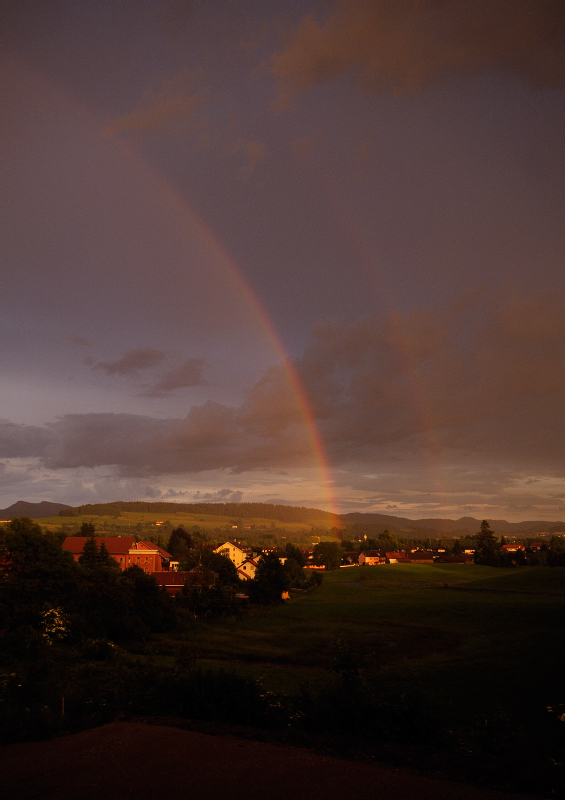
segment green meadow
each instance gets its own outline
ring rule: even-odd
[[[196,514],[180,511],[163,513],[121,511],[119,516],[102,516],[89,514],[70,517],[55,516],[36,520],[46,530],[59,530],[63,526],[68,530],[70,535],[79,530],[83,522],[93,523],[98,535],[124,535],[137,533],[137,526],[142,525],[143,535],[152,534],[158,535],[164,528],[156,524],[169,522],[173,528],[181,526],[188,529],[195,527],[210,535],[220,530],[227,535],[236,535],[240,538],[246,535],[287,532],[293,535],[308,534],[314,526],[327,529],[328,525],[326,519],[312,520],[307,523],[275,521],[269,518],[238,518],[200,513]],[[237,529],[232,527],[236,520],[239,524]]]
[[[495,783],[499,778],[532,791],[558,785],[565,747],[565,723],[558,719],[565,711],[565,568],[498,569],[484,566],[436,564],[344,568],[324,575],[323,585],[307,594],[296,594],[284,605],[261,609],[240,620],[197,623],[187,635],[187,645],[200,666],[214,670],[227,670],[247,678],[259,679],[265,690],[299,698],[303,692],[326,710],[317,724],[323,730],[332,713],[326,707],[335,703],[336,715],[350,731],[356,729],[354,706],[367,705],[369,715],[382,716],[379,738],[397,741],[416,741],[466,759],[471,780],[474,766]],[[359,731],[371,729],[370,716],[360,714]]]
[[[518,692],[533,696],[543,686],[542,694],[557,703],[563,685],[565,601],[565,569],[540,567],[507,570],[471,565],[395,565],[345,568],[325,574],[322,586],[306,594],[296,593],[284,605],[257,610],[244,619],[195,624],[188,637],[197,657],[209,663],[228,664],[247,675],[261,675],[273,690],[290,687],[307,677],[316,682],[335,667],[336,653],[346,650],[359,670],[376,674],[386,681],[410,681],[416,676],[430,682],[430,691],[442,686],[465,691],[465,686],[478,691],[481,681],[488,696]]]

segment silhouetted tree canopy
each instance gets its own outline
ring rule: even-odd
[[[185,555],[193,547],[193,543],[191,535],[185,531],[181,526],[172,531],[167,548],[168,552],[175,558],[178,559]]]
[[[282,602],[282,593],[288,590],[289,586],[288,579],[278,556],[274,553],[268,553],[259,559],[257,568],[254,579],[249,582],[249,594],[252,602],[263,604],[276,604]]]

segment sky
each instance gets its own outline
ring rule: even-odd
[[[372,511],[410,517],[565,520],[565,8],[560,0],[358,0],[295,2],[140,0],[136,3],[22,1],[8,9],[3,42],[3,198],[0,384],[0,508],[20,499],[78,504],[119,500],[246,501],[289,503],[338,511]]]

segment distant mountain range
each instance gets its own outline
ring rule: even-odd
[[[177,504],[173,503],[121,502],[74,507],[63,504],[44,501],[37,503],[19,501],[0,511],[0,520],[24,516],[36,519],[56,516],[103,515],[113,514],[119,511],[137,511],[163,513],[174,511],[246,518],[257,517],[276,520],[284,523],[299,522],[318,524],[323,520],[328,527],[343,526],[350,528],[355,525],[358,532],[376,536],[385,530],[405,536],[437,538],[448,535],[472,535],[478,532],[482,520],[471,517],[463,517],[456,520],[441,518],[426,518],[414,520],[385,514],[354,512],[338,516],[316,509],[260,503]],[[490,526],[497,534],[524,535],[536,535],[542,533],[565,533],[565,521],[525,521],[512,523],[504,520],[488,519]]]
[[[377,513],[367,513],[353,512],[341,516],[342,520],[349,525],[353,524],[374,526],[379,529],[387,527],[391,532],[401,531],[408,535],[413,531],[415,535],[436,537],[440,535],[473,535],[479,531],[482,520],[471,517],[463,517],[456,520],[441,518],[426,518],[414,520]],[[487,519],[491,527],[497,534],[526,534],[533,535],[545,532],[554,533],[565,532],[565,522],[559,521],[534,521],[508,522],[504,520]]]
[[[33,519],[39,519],[58,515],[60,511],[72,507],[64,504],[42,501],[38,503],[32,503],[20,500],[9,507],[4,509],[0,509],[0,519],[7,520],[13,519],[19,517],[27,517]]]

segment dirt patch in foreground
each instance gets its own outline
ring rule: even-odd
[[[3,795],[8,800],[78,800],[98,800],[102,798],[126,800],[152,800],[156,798],[196,798],[200,800],[244,800],[439,800],[516,800],[525,796],[477,788],[421,775],[410,770],[348,761],[313,753],[307,749],[271,744],[224,735],[213,735],[171,727],[131,722],[115,722],[102,727],[47,741],[5,746],[0,753]]]

